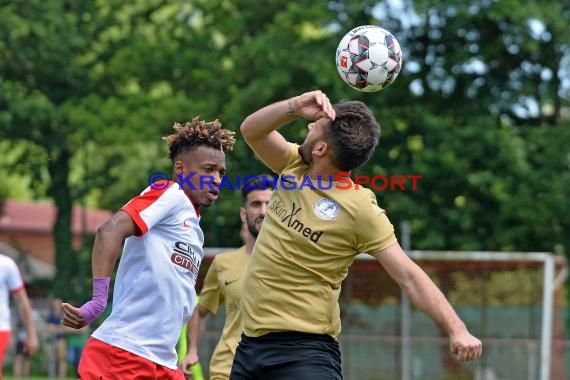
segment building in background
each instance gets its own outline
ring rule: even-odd
[[[19,265],[26,283],[37,280],[51,280],[55,275],[55,250],[53,230],[57,209],[53,204],[41,202],[29,202],[6,200],[0,206],[0,250],[5,254],[13,258]],[[98,227],[112,216],[112,212],[107,210],[85,209],[75,206],[72,211],[72,240],[73,248],[78,250],[81,246],[82,238],[86,235],[94,235]]]

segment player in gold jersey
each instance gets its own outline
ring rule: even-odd
[[[203,287],[200,293],[198,305],[188,323],[188,339],[189,345],[188,354],[181,364],[182,369],[187,375],[190,370],[184,369],[198,362],[198,349],[200,333],[205,325],[208,315],[217,313],[220,305],[225,303],[226,315],[222,334],[210,359],[209,374],[209,380],[225,380],[229,379],[233,358],[242,331],[240,307],[241,287],[246,268],[257,237],[261,228],[274,187],[270,181],[266,181],[264,175],[250,178],[244,185],[242,189],[242,206],[240,210],[240,217],[245,227],[242,237],[245,245],[236,251],[226,252],[215,256],[206,274]]]
[[[244,332],[235,355],[230,379],[262,379],[329,380],[342,378],[341,357],[337,339],[341,327],[338,300],[342,283],[356,255],[363,252],[374,256],[392,278],[403,288],[414,304],[441,325],[449,335],[450,348],[462,362],[481,357],[482,342],[472,335],[441,292],[421,268],[408,257],[397,242],[393,227],[385,213],[377,204],[375,195],[369,189],[353,186],[347,189],[348,178],[342,178],[342,186],[338,186],[341,173],[350,172],[368,161],[379,141],[380,130],[374,116],[363,102],[349,101],[333,105],[322,91],[312,91],[262,108],[246,118],[240,128],[247,143],[264,163],[280,176],[280,185],[273,194],[262,230],[257,239],[243,283],[241,305]],[[301,146],[287,142],[277,129],[299,117],[309,120],[307,136]]]

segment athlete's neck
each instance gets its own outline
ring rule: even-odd
[[[331,178],[335,179],[339,174],[343,172],[343,171],[328,163],[322,162],[321,164],[315,163],[309,167],[309,176],[312,180],[316,180],[324,178]]]
[[[256,241],[256,237],[252,236],[251,233],[248,233],[247,235],[245,247],[246,247],[246,253],[249,255],[251,255],[253,249]]]
[[[332,163],[330,158],[330,154],[326,154],[321,156],[314,154],[312,156],[312,162],[308,166],[309,175],[311,179],[316,180],[324,178],[336,178],[337,175],[343,171]]]
[[[188,198],[193,206],[197,216],[200,216],[200,205],[195,202],[186,194]]]

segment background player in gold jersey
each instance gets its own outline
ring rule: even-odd
[[[209,375],[210,380],[225,380],[229,378],[234,355],[242,331],[240,307],[241,287],[246,268],[255,242],[260,230],[273,190],[273,184],[262,177],[251,177],[244,185],[242,189],[242,207],[240,207],[240,217],[245,227],[245,231],[242,235],[245,245],[238,250],[220,254],[215,257],[206,274],[197,307],[188,323],[188,337],[189,345],[188,354],[181,364],[183,371],[188,372],[185,368],[198,362],[198,349],[200,334],[210,313],[217,313],[220,305],[225,303],[226,307],[225,321],[222,333],[210,360]]]
[[[342,179],[342,187],[335,180],[340,173],[352,171],[368,161],[379,141],[379,124],[363,102],[349,101],[333,105],[322,91],[312,91],[262,108],[246,118],[240,128],[247,143],[267,166],[280,175],[281,184],[272,195],[262,230],[257,239],[243,283],[241,307],[244,331],[234,358],[230,379],[262,379],[329,380],[342,378],[340,351],[337,339],[341,327],[338,301],[341,285],[356,255],[363,252],[373,255],[387,272],[405,291],[415,305],[440,324],[449,335],[450,348],[462,362],[481,357],[482,342],[472,335],[441,292],[421,268],[408,257],[397,242],[392,225],[369,189],[352,187],[347,190],[348,177]],[[277,129],[299,117],[310,120],[307,136],[301,146],[288,143]]]

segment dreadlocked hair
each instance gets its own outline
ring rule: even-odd
[[[196,117],[189,122],[182,123],[174,122],[173,129],[177,132],[171,135],[162,138],[168,143],[169,151],[169,158],[173,161],[181,154],[187,153],[199,146],[203,145],[224,151],[232,150],[236,141],[234,136],[235,132],[222,128],[222,124],[217,120],[210,122],[201,121]]]

